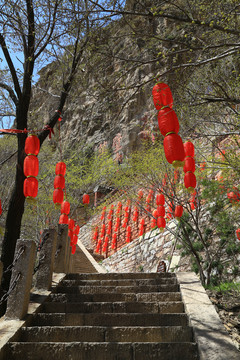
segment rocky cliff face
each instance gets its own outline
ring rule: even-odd
[[[66,144],[77,145],[81,143],[93,150],[106,146],[113,151],[115,157],[123,156],[140,145],[140,139],[155,136],[157,122],[151,94],[152,88],[155,83],[155,75],[159,68],[164,70],[165,63],[148,62],[162,45],[153,45],[147,40],[150,35],[161,32],[167,27],[163,21],[157,23],[150,20],[134,18],[129,20],[134,27],[142,30],[142,37],[135,34],[123,19],[118,20],[106,28],[94,39],[92,49],[88,50],[80,66],[73,88],[63,115],[62,128],[63,139]],[[40,71],[40,79],[34,92],[33,102],[34,114],[47,121],[51,113],[55,110],[57,97],[55,95],[58,84],[58,63],[53,63]],[[128,8],[134,6],[134,2],[129,2]]]

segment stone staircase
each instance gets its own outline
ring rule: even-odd
[[[198,352],[197,345],[194,341],[192,328],[188,324],[188,318],[184,311],[184,307],[175,274],[169,273],[124,273],[96,274],[68,274],[54,291],[40,307],[38,313],[34,314],[27,322],[26,326],[21,328],[6,346],[6,359],[29,360],[42,359],[61,360],[65,359],[78,360],[148,360],[152,359],[179,360],[198,359]]]

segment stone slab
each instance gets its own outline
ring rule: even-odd
[[[189,272],[180,272],[176,274],[180,285],[180,289],[186,312],[189,316],[190,324],[193,328],[196,341],[198,344],[200,360],[240,360],[240,353],[232,342],[230,337],[226,331],[213,305],[207,295],[196,274]]]

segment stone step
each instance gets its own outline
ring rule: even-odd
[[[142,286],[170,284],[177,284],[177,279],[173,277],[169,277],[171,278],[148,279],[124,279],[98,280],[72,280],[66,279],[61,282],[61,286],[67,286],[65,287],[74,286]]]
[[[41,312],[50,313],[142,313],[184,313],[184,307],[182,302],[124,302],[93,302],[61,303],[45,302],[41,308]]]
[[[159,292],[178,292],[179,290],[179,285],[175,284],[171,284],[169,285],[159,285],[131,286],[73,286],[69,287],[61,286],[61,285],[57,287],[56,292],[59,293],[65,293],[86,294],[109,293],[139,293],[146,292],[144,293]]]
[[[72,280],[100,280],[129,279],[152,279],[171,278],[176,278],[176,274],[174,273],[93,273],[89,274],[85,273],[85,274],[72,273],[66,275],[65,279]]]
[[[87,294],[73,294],[69,293],[65,294],[61,293],[57,294],[51,294],[48,298],[48,302],[107,302],[114,302],[118,301],[135,302],[139,301],[140,302],[153,302],[157,301],[161,302],[174,301],[181,301],[181,296],[180,292],[155,292],[153,293],[140,293],[136,294],[130,293],[109,293]]]
[[[90,313],[85,314],[83,313],[65,313],[67,314],[59,313],[47,314],[43,313],[39,313],[33,316],[33,320],[30,326],[188,326],[188,318],[185,313],[181,314],[172,314],[130,313],[104,313],[106,314]]]
[[[64,327],[59,326],[55,327],[45,326],[47,327],[34,327],[22,328],[20,334],[18,341],[23,342],[91,342],[193,342],[193,333],[191,327],[172,326],[158,327],[114,327],[88,326],[78,327],[76,326],[72,327],[68,326]]]
[[[72,342],[68,343],[42,342],[38,343],[26,342],[13,342],[8,344],[8,353],[6,359],[9,360],[24,360],[28,359],[35,360],[45,359],[58,360],[64,360],[68,359],[75,360],[129,360],[157,360],[161,359],[168,360],[198,360],[197,347],[196,343],[161,343],[157,342],[149,343],[120,343],[112,342],[108,343],[90,342]]]

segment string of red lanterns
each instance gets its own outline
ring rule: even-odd
[[[39,164],[37,156],[40,150],[40,142],[37,136],[32,134],[27,137],[25,143],[25,152],[27,155],[24,160],[23,168],[24,174],[27,177],[24,181],[23,191],[24,195],[28,201],[30,201],[34,199],[37,195],[38,191],[38,181],[36,177],[38,175],[39,169]]]

